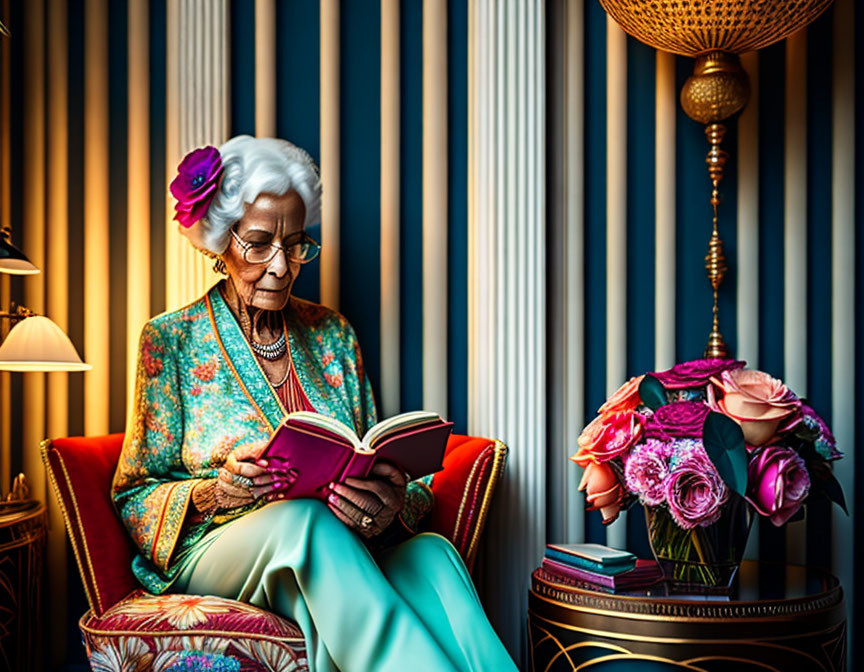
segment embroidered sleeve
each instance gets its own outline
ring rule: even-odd
[[[202,479],[192,479],[182,461],[183,419],[179,387],[179,374],[175,354],[158,327],[149,321],[144,328],[140,339],[133,407],[112,487],[112,496],[122,520],[145,559],[164,572],[169,567],[188,514],[195,510],[191,502],[192,490]]]

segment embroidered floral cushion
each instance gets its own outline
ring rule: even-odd
[[[434,507],[428,520],[428,528],[450,539],[470,570],[476,557],[477,544],[485,523],[491,498],[505,465],[507,448],[503,443],[489,439],[456,435],[451,435],[443,463],[444,469],[434,475],[431,486],[434,496]]]
[[[152,595],[138,589],[99,617],[88,611],[79,622],[92,669],[97,672],[153,670],[157,672],[177,672],[189,670],[225,671],[298,672],[307,670],[305,642],[302,633],[295,624],[276,615],[248,604],[213,596],[174,594]]]

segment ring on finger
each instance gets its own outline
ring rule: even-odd
[[[232,483],[238,486],[243,488],[248,489],[252,487],[253,483],[252,479],[241,475],[232,473],[231,478]]]
[[[370,528],[373,521],[372,517],[368,515],[363,515],[361,519],[359,524],[362,529],[367,530]]]

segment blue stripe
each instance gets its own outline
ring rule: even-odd
[[[231,88],[231,137],[242,134],[255,135],[255,23],[254,2],[242,2],[234,0],[230,4],[230,44]]]
[[[150,215],[151,219],[150,232],[150,271],[151,277],[150,292],[150,310],[152,316],[165,311],[165,239],[166,185],[165,147],[166,137],[165,105],[166,93],[166,7],[165,0],[155,0],[149,3],[149,16],[150,104],[149,108],[150,126]]]
[[[376,399],[380,399],[378,383],[380,367],[380,26],[380,2],[365,3],[351,2],[342,3],[340,46],[340,116],[341,136],[340,309],[353,325],[362,345],[366,367],[376,393]]]
[[[627,309],[627,377],[654,370],[655,328],[655,285],[654,281],[655,255],[655,169],[656,65],[655,50],[628,36],[627,43]],[[627,520],[627,534],[628,548],[640,557],[650,557],[651,553],[642,506],[637,503],[630,510]]]
[[[402,3],[400,15],[400,82],[401,88],[400,127],[400,326],[401,331],[400,404],[403,411],[423,408],[422,334],[423,322],[422,287],[422,84],[423,80],[422,53],[422,0],[410,0]]]
[[[784,315],[784,160],[785,92],[785,42],[765,49],[760,53],[759,70],[760,91],[759,96],[759,207],[760,229],[759,276],[760,290],[759,351],[760,369],[780,378],[784,375],[784,342],[783,337]],[[760,518],[760,558],[764,560],[785,561],[785,530],[774,527],[767,519]]]
[[[121,432],[125,430],[126,417],[126,323],[125,316],[127,296],[126,256],[127,252],[127,177],[128,113],[127,96],[128,62],[127,38],[128,34],[127,3],[110,3],[108,14],[108,97],[109,221],[116,224],[109,227],[109,273],[112,281],[108,284],[110,313],[116,318],[112,320],[109,350],[109,432]]]
[[[590,2],[586,4],[585,38],[586,58],[588,65],[585,74],[585,127],[591,131],[585,134],[585,163],[589,168],[585,173],[585,312],[586,318],[585,351],[586,414],[590,419],[606,398],[606,310],[605,306],[606,284],[606,30],[606,14],[599,3]],[[605,544],[606,536],[599,512],[586,513],[586,541]]]
[[[711,184],[704,159],[709,148],[703,125],[689,118],[679,104],[676,110],[676,362],[702,358],[711,328],[713,295],[704,267],[704,259],[711,233],[712,212],[710,204]],[[693,59],[676,57],[676,90],[680,91],[687,78],[692,74]]]
[[[807,315],[808,343],[808,401],[830,426],[832,399],[831,388],[832,332],[831,289],[832,249],[831,223],[832,201],[832,166],[831,145],[832,141],[831,78],[825,75],[831,71],[833,7],[807,29],[807,130],[807,172],[808,176],[807,209],[807,256],[808,272]],[[831,567],[831,503],[825,500],[809,502],[807,513],[807,565]]]
[[[319,1],[311,0],[306,2],[281,2],[276,5],[277,42],[276,47],[277,109],[277,136],[290,141],[306,150],[316,161],[320,161],[320,28]],[[320,301],[320,263],[317,259],[303,267],[293,287],[292,294],[316,303]],[[316,227],[314,231],[310,229],[309,234],[317,238],[321,229]]]
[[[468,24],[468,0],[448,0],[448,87],[449,91],[448,106],[448,207],[449,211],[448,252],[449,267],[448,290],[448,329],[449,333],[448,402],[450,420],[454,421],[454,432],[463,433],[467,432],[468,408],[467,373],[468,369],[468,259],[467,186],[468,120],[467,116],[468,78],[467,66]]]

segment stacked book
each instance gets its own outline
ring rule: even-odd
[[[542,564],[543,568],[556,579],[574,586],[614,593],[642,590],[662,581],[663,575],[656,561],[638,559],[631,553],[596,544],[584,544],[548,544]]]

